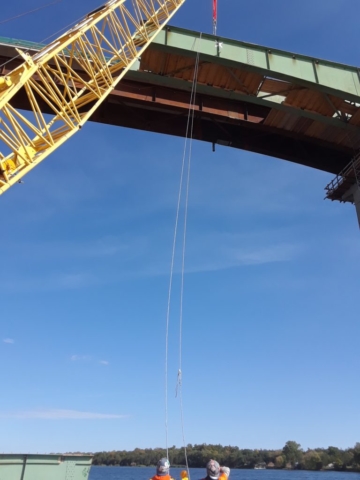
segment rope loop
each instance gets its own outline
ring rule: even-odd
[[[195,113],[196,89],[199,69],[200,49],[202,34],[200,34],[197,51],[189,105],[187,122],[182,162],[180,178],[173,241],[169,283],[167,308],[166,323],[166,342],[165,365],[165,416],[166,446],[167,458],[168,456],[168,346],[170,313],[175,254],[177,240],[180,211],[182,197],[185,168],[187,169],[185,194],[184,217],[184,223],[182,249],[181,281],[180,292],[179,334],[179,367],[177,377],[177,382],[175,396],[179,396],[180,406],[181,425],[183,444],[186,466],[190,480],[190,476],[184,430],[183,400],[182,393],[182,334],[183,312],[184,287],[185,258],[189,192],[191,165],[193,132]],[[186,147],[189,139],[189,148]]]

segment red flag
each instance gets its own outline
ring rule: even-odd
[[[217,0],[213,0],[213,20],[215,24],[217,21]]]

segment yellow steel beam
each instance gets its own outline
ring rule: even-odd
[[[158,33],[186,0],[132,0],[133,9],[129,10],[125,5],[125,0],[110,0],[102,7],[88,14],[82,21],[31,57],[23,51],[17,50],[24,62],[5,77],[0,77],[0,150],[4,148],[0,155],[0,194],[3,193],[81,128],[96,109],[117,84]],[[10,105],[14,96],[20,89],[24,89],[31,105],[31,112],[26,116]],[[44,116],[41,109],[44,104],[51,108],[52,114]]]

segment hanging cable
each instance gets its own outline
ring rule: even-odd
[[[200,34],[199,43],[197,50],[188,114],[182,162],[175,222],[170,271],[166,323],[166,342],[165,365],[165,418],[166,440],[166,450],[168,458],[168,346],[169,326],[171,299],[173,278],[174,264],[180,209],[181,203],[188,139],[190,138],[190,146],[188,155],[187,170],[187,176],[184,213],[184,227],[182,257],[180,299],[180,311],[179,352],[179,366],[176,390],[176,397],[179,392],[182,435],[187,472],[190,480],[190,476],[188,462],[184,430],[183,400],[182,395],[182,331],[183,309],[184,285],[185,256],[186,246],[186,232],[188,205],[191,164],[192,143],[195,109],[196,89],[199,66],[200,49],[200,45],[202,34]]]
[[[63,0],[56,0],[52,2],[47,4],[46,4],[34,9],[23,13],[12,17],[5,20],[0,21],[0,24],[3,24],[19,18],[23,16],[30,15],[28,14],[34,13],[49,6],[53,5],[62,1]]]
[[[81,16],[77,20],[73,21],[67,25],[58,30],[47,37],[44,38],[38,42],[40,44],[44,43],[53,38],[75,26],[77,24],[85,17]],[[49,6],[53,5],[62,1],[63,0],[55,0],[54,2],[44,5],[43,6],[29,12],[27,12],[16,17],[11,17],[13,18],[6,20],[9,21],[19,17],[36,11]],[[1,64],[0,63],[0,68],[11,62],[16,59],[22,57],[18,54]],[[22,51],[25,53],[28,53],[32,48],[30,47]],[[136,4],[137,6],[137,4],[136,0],[135,0]],[[0,23],[4,23],[5,22],[0,22]],[[45,47],[45,45],[42,46]]]
[[[195,113],[196,91],[199,66],[201,35],[200,33],[199,44],[196,59],[193,79],[192,92],[191,107],[189,112],[190,122],[190,132],[189,139],[190,137],[187,169],[187,176],[185,200],[184,219],[183,245],[182,258],[181,282],[180,305],[179,338],[179,363],[180,381],[179,388],[180,410],[182,434],[185,460],[189,480],[191,480],[190,477],[185,437],[184,422],[182,386],[182,342],[183,310],[184,288],[185,261],[188,209],[190,179],[193,136]]]
[[[42,43],[46,42],[52,38],[65,31],[66,31],[71,28],[78,23],[83,19],[83,16],[77,19],[66,26],[53,33],[47,37],[39,41],[38,43],[42,44]],[[11,62],[16,59],[22,57],[18,54],[1,64],[0,63],[0,68]],[[30,47],[22,51],[25,53],[28,53],[32,48]],[[57,1],[61,1],[63,0],[59,0]]]
[[[217,32],[217,15],[218,17],[217,10],[217,0],[213,0],[213,35],[216,36]]]

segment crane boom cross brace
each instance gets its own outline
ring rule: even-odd
[[[79,23],[31,57],[25,51],[16,50],[24,62],[5,76],[0,76],[0,195],[7,190],[81,128],[106,97],[110,93],[156,36],[186,0],[133,0],[133,12],[126,8],[124,0],[111,0],[87,15]],[[31,106],[31,114],[25,116],[11,105],[13,98],[23,88]],[[44,109],[51,114],[45,118]]]

